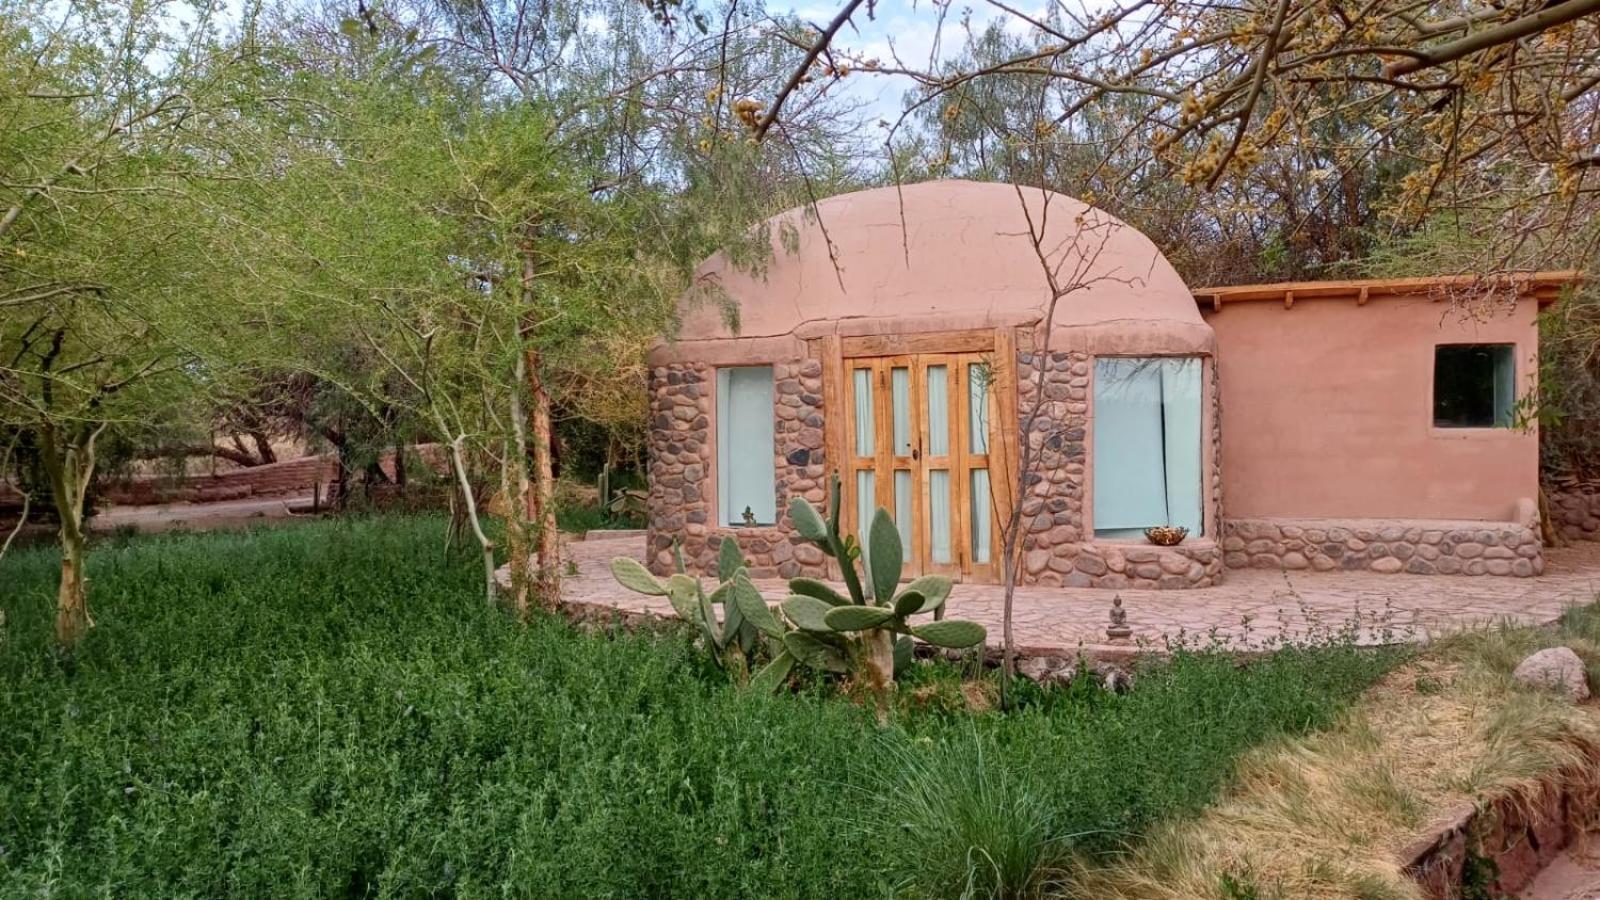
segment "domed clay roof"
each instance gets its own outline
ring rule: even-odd
[[[718,253],[699,267],[700,280],[715,282],[738,307],[738,334],[729,330],[718,302],[685,297],[677,343],[732,338],[815,337],[825,333],[860,334],[968,329],[1040,322],[1050,295],[1049,283],[1030,234],[1043,233],[1040,245],[1058,273],[1058,283],[1086,285],[1061,299],[1054,317],[1056,331],[1079,332],[1073,343],[1097,352],[1209,352],[1215,341],[1187,286],[1149,238],[1109,214],[1064,195],[1004,184],[946,180],[842,194],[819,202],[814,217],[797,208],[771,219],[773,252],[764,276],[738,272]],[[798,231],[798,252],[785,251],[780,236],[785,225]]]

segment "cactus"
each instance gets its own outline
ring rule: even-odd
[[[699,579],[687,574],[681,548],[675,544],[674,551],[677,571],[662,582],[635,559],[624,557],[613,558],[610,570],[620,585],[638,593],[668,597],[678,617],[694,626],[717,662],[737,681],[743,682],[748,674],[748,662],[763,632],[780,640],[784,630],[748,577],[746,563],[735,541],[726,537],[718,549],[718,584],[708,595]],[[716,611],[719,605],[723,611],[719,621]]]
[[[877,509],[862,540],[840,533],[840,477],[835,473],[830,478],[828,508],[826,515],[801,498],[792,499],[788,513],[798,532],[838,561],[848,597],[813,579],[793,579],[789,585],[794,594],[779,605],[784,616],[811,641],[803,646],[817,657],[816,641],[844,653],[852,668],[877,687],[888,687],[897,671],[903,671],[911,658],[912,636],[939,647],[962,649],[983,644],[986,630],[976,622],[951,620],[912,625],[911,616],[941,613],[954,584],[946,575],[925,575],[902,587],[903,549],[899,531],[886,509]],[[802,663],[812,664],[809,658],[796,654],[786,638],[786,649]]]
[[[742,681],[752,652],[763,635],[768,638],[773,659],[748,681],[752,689],[777,691],[797,664],[830,673],[856,673],[877,690],[887,689],[912,660],[913,637],[939,647],[961,650],[983,644],[987,631],[974,621],[940,619],[954,584],[944,575],[924,575],[900,587],[904,555],[899,532],[886,509],[878,508],[862,541],[839,531],[839,475],[831,475],[827,515],[800,497],[790,501],[789,516],[799,534],[837,561],[848,594],[841,594],[821,580],[799,577],[789,580],[790,595],[773,611],[749,578],[745,561],[732,537],[722,539],[718,556],[719,586],[707,595],[697,579],[685,574],[681,548],[674,544],[678,571],[662,583],[634,559],[614,559],[611,570],[621,585],[641,593],[668,596],[680,617],[696,626],[723,666]],[[933,613],[936,621],[912,625],[911,617]],[[719,603],[724,609],[720,625],[714,610]]]

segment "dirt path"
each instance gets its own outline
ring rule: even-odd
[[[91,519],[91,528],[97,531],[109,531],[130,527],[142,532],[159,532],[177,529],[208,530],[247,526],[269,520],[289,519],[298,513],[309,513],[312,503],[312,494],[201,503],[174,503],[155,506],[106,506]]]

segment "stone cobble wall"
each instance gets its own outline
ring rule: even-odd
[[[649,479],[647,546],[649,567],[659,575],[673,571],[672,541],[681,538],[686,565],[694,572],[715,572],[717,551],[724,536],[733,536],[752,565],[753,577],[827,576],[826,557],[813,545],[801,540],[792,528],[787,511],[790,498],[799,496],[819,505],[823,501],[825,472],[821,366],[815,359],[774,364],[774,438],[778,523],[769,526],[721,527],[717,524],[712,466],[716,435],[710,426],[716,373],[712,366],[693,363],[662,365],[651,370],[650,399]]]
[[[1533,529],[1514,523],[1445,523],[1418,521],[1342,521],[1245,519],[1224,521],[1222,546],[1228,568],[1257,567],[1293,570],[1368,570],[1383,573],[1491,575],[1525,577],[1542,574],[1544,567],[1541,541]]]
[[[1211,586],[1223,582],[1224,568],[1221,551],[1213,541],[1197,539],[1172,547],[1135,543],[1085,543],[1074,546],[1071,555],[1049,554],[1049,550],[1029,551],[1024,557],[1024,570],[1030,571],[1043,564],[1039,574],[1023,582],[1079,587],[1157,589],[1184,589]]]
[[[1551,520],[1561,536],[1569,540],[1600,541],[1600,483],[1570,481],[1557,484],[1545,484]]]
[[[1073,571],[1078,549],[1083,541],[1083,506],[1090,379],[1090,358],[1082,352],[1036,352],[1019,349],[1017,362],[1018,430],[1032,459],[1021,501],[1022,520],[1023,583],[1061,585]],[[1040,405],[1029,429],[1029,423],[1037,401]]]

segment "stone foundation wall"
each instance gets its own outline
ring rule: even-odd
[[[1256,567],[1295,570],[1367,570],[1383,573],[1491,575],[1525,577],[1541,574],[1545,566],[1538,532],[1516,523],[1464,523],[1417,521],[1343,521],[1272,519],[1238,519],[1224,521],[1222,547],[1228,568]]]
[[[1044,549],[1027,552],[1024,557],[1024,583],[1059,584],[1066,587],[1079,587],[1159,589],[1185,589],[1211,586],[1223,582],[1224,567],[1221,549],[1213,541],[1198,539],[1173,547],[1136,543],[1086,543],[1075,545],[1070,556]]]
[[[1570,540],[1600,541],[1600,482],[1565,481],[1557,484],[1546,483],[1544,487],[1549,503],[1549,511],[1552,522],[1562,537]]]
[[[820,505],[825,493],[825,472],[821,366],[816,359],[773,364],[774,396],[775,489],[779,519],[775,526],[723,527],[717,524],[712,463],[716,438],[711,422],[716,374],[712,366],[694,363],[657,366],[650,373],[649,489],[647,542],[649,567],[659,575],[673,571],[672,541],[681,538],[686,565],[692,572],[713,573],[722,537],[733,536],[751,563],[754,577],[826,576],[826,558],[817,547],[801,540],[792,528],[787,511],[790,498],[798,496]]]

